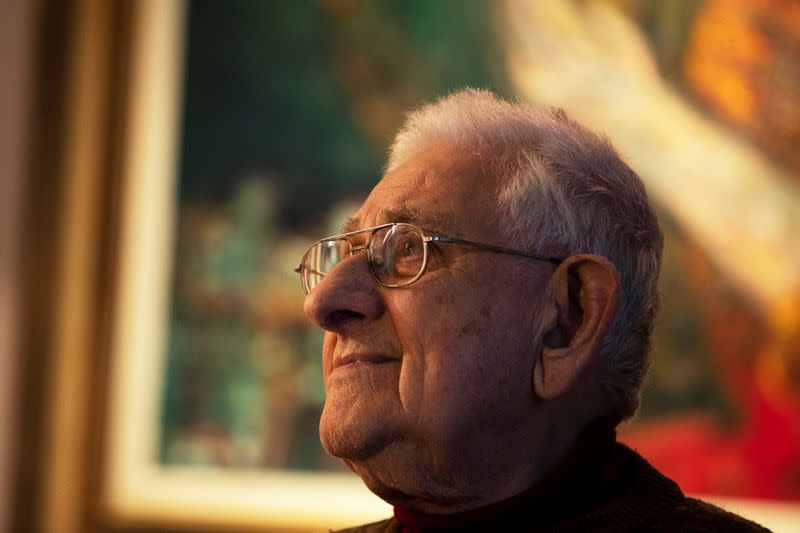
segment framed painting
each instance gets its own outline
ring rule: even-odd
[[[293,270],[306,247],[321,235],[333,234],[378,179],[387,146],[406,109],[464,85],[488,87],[505,96],[567,107],[579,118],[611,134],[631,157],[657,202],[668,242],[663,274],[664,313],[656,329],[656,358],[641,412],[619,434],[690,492],[733,505],[758,519],[756,501],[796,517],[800,483],[781,474],[799,470],[796,411],[799,386],[795,373],[798,305],[796,240],[787,239],[797,227],[796,178],[800,163],[792,149],[798,131],[785,127],[780,142],[763,136],[746,89],[779,92],[787,107],[800,109],[798,79],[765,88],[738,78],[735,95],[714,92],[713,75],[736,78],[737,72],[709,73],[721,48],[710,28],[719,15],[715,2],[676,2],[660,11],[645,2],[414,1],[405,3],[197,1],[140,1],[131,47],[130,104],[126,121],[120,231],[101,504],[113,521],[176,530],[194,525],[201,529],[312,531],[362,523],[388,516],[392,510],[320,447],[316,428],[323,403],[320,333],[302,315],[302,292]],[[768,441],[782,452],[772,463],[760,456]],[[739,27],[771,15],[743,10]],[[603,18],[610,35],[599,35],[591,20]],[[743,130],[753,135],[752,145],[737,141]],[[776,157],[795,171],[777,171]],[[593,73],[606,82],[602,87],[585,77]],[[614,42],[631,54],[615,54]]]

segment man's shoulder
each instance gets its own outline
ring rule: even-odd
[[[366,524],[338,530],[333,530],[329,533],[396,533],[400,531],[398,522],[393,518],[388,518],[383,520]]]
[[[655,468],[644,458],[631,448],[621,444],[620,448],[632,466],[637,478],[633,491],[639,507],[646,508],[651,505],[649,518],[644,521],[642,531],[655,533],[680,531],[690,533],[711,532],[752,533],[771,533],[768,529],[748,519],[705,501],[685,496],[676,483]]]
[[[690,533],[722,532],[741,533],[771,533],[770,530],[757,523],[707,502],[693,498],[687,497],[679,505],[675,506],[671,513],[658,523],[647,529],[647,531],[657,532],[678,531]]]

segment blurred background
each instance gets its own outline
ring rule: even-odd
[[[490,89],[505,97],[557,107],[608,136],[646,183],[666,234],[661,313],[656,329],[654,362],[637,416],[622,426],[619,436],[681,485],[683,491],[725,503],[782,531],[800,531],[800,477],[800,4],[793,0],[437,0],[170,1],[5,0],[0,11],[0,63],[5,80],[0,95],[0,318],[0,413],[8,422],[0,435],[0,529],[15,531],[307,531],[326,517],[237,515],[231,506],[212,517],[210,508],[156,513],[124,501],[134,480],[164,501],[157,481],[145,486],[136,472],[180,472],[184,493],[202,486],[208,502],[226,500],[242,478],[207,478],[208,472],[247,475],[248,483],[277,484],[276,472],[299,476],[309,487],[349,473],[320,448],[316,427],[324,399],[320,361],[321,335],[302,315],[302,292],[293,269],[310,242],[334,232],[380,178],[387,148],[406,111],[466,85]],[[346,513],[328,524],[358,522]]]

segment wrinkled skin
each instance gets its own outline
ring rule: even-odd
[[[323,350],[326,401],[320,424],[320,436],[326,451],[344,460],[374,492],[392,504],[429,512],[448,512],[483,506],[523,491],[537,479],[552,453],[551,413],[535,393],[532,384],[533,367],[541,349],[541,334],[536,331],[537,315],[553,303],[543,299],[554,266],[546,262],[452,245],[440,245],[432,252],[426,273],[414,284],[400,288],[384,288],[373,280],[363,251],[346,259],[327,275],[305,302],[305,313],[325,331]],[[354,230],[387,222],[412,221],[426,231],[514,248],[519,245],[501,238],[495,200],[496,180],[483,172],[482,157],[448,147],[437,147],[419,154],[382,178],[353,218]]]

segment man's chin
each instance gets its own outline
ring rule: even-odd
[[[378,452],[380,447],[359,428],[349,428],[345,426],[341,426],[333,428],[327,428],[325,424],[320,424],[320,440],[323,447],[331,456],[346,460],[358,461],[368,459]]]
[[[382,451],[392,440],[392,435],[385,420],[376,419],[371,421],[369,416],[357,417],[349,416],[344,422],[340,417],[330,416],[326,408],[323,412],[320,422],[319,429],[320,440],[323,447],[330,455],[344,460],[363,461],[374,457]]]

